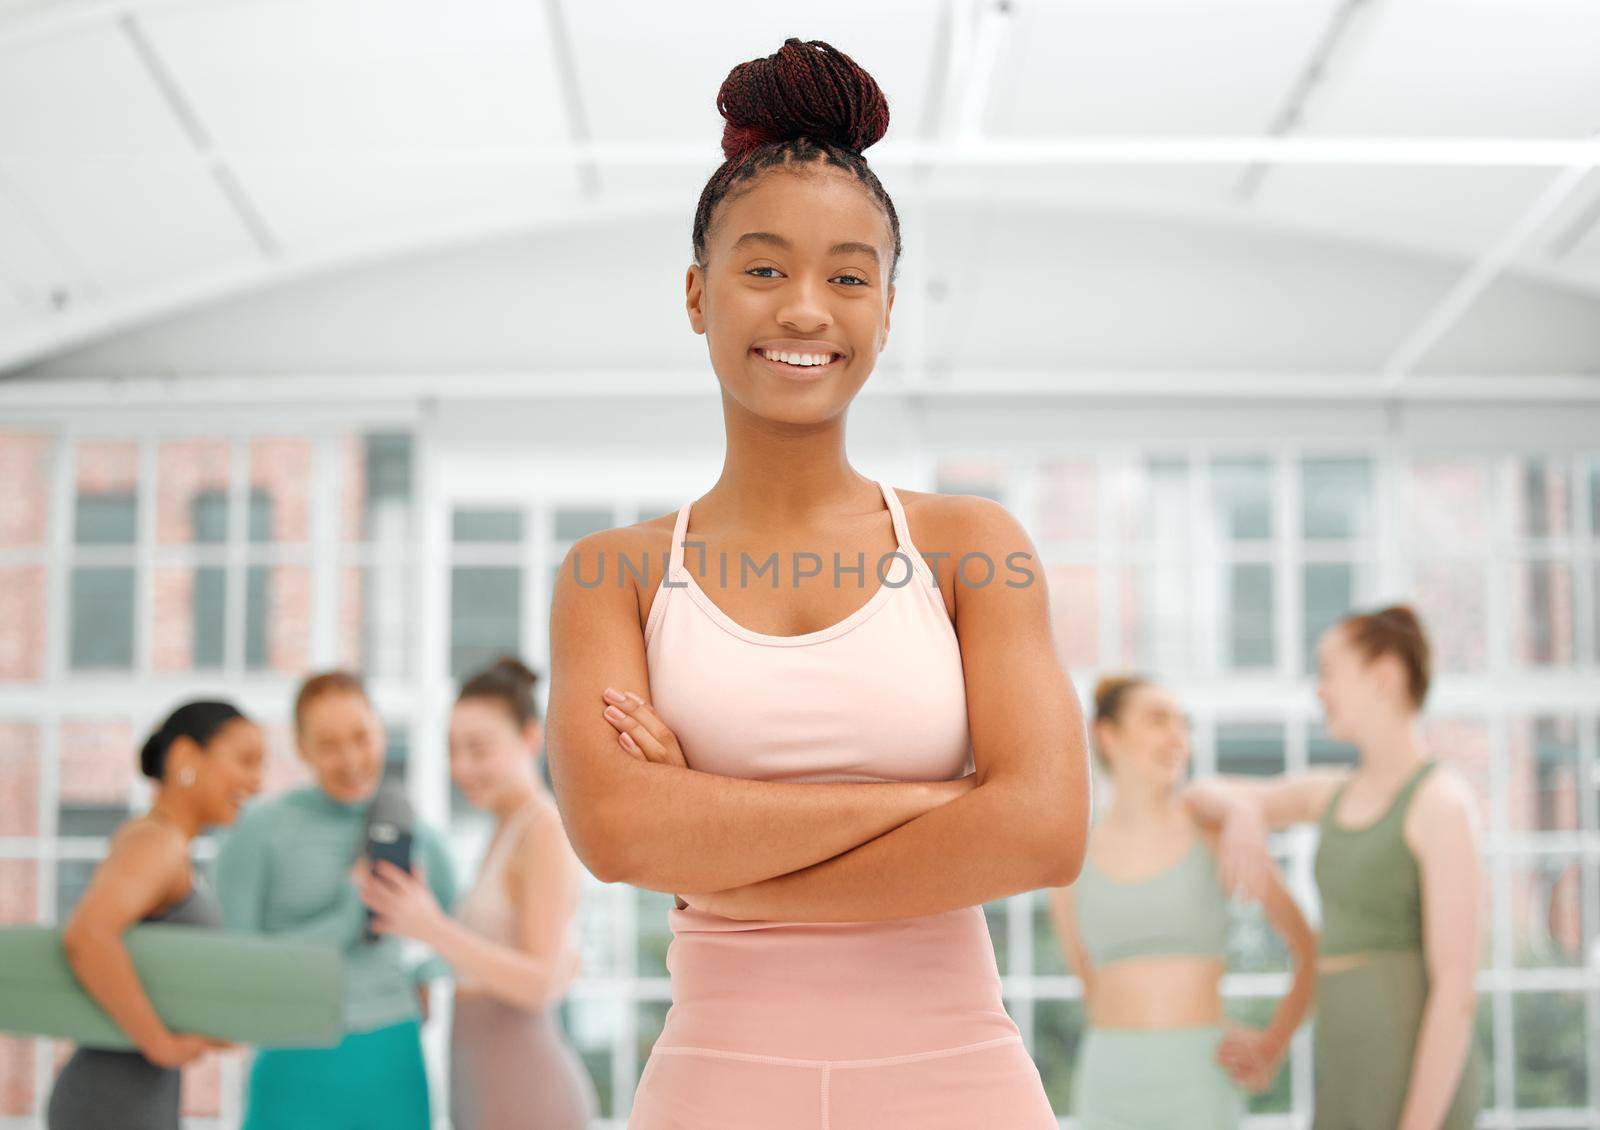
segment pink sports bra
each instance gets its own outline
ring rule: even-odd
[[[470,889],[456,901],[451,914],[455,919],[476,933],[513,949],[522,945],[516,911],[508,890],[508,870],[519,842],[542,802],[533,799],[507,818],[486,855],[477,876]],[[455,975],[457,990],[478,991],[483,987],[468,970],[458,969]],[[551,905],[543,909],[545,913],[566,915],[570,920],[577,907]],[[576,944],[568,937],[566,945],[569,950]]]
[[[893,489],[878,481],[893,527],[898,551],[879,562],[866,561],[861,573],[841,573],[841,584],[879,585],[864,605],[833,625],[800,635],[778,636],[751,631],[727,616],[700,587],[683,559],[692,502],[678,512],[666,573],[652,605],[644,633],[653,707],[679,740],[691,769],[752,779],[807,781],[933,780],[959,777],[972,766],[962,662],[957,636],[930,568],[912,542],[901,503]]]

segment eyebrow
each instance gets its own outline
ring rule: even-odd
[[[793,250],[791,242],[783,237],[774,233],[758,231],[744,233],[733,245],[731,250],[736,251],[748,245],[756,243],[768,243],[787,250]],[[828,249],[828,254],[835,255],[855,252],[868,255],[877,263],[879,258],[877,249],[873,245],[857,241],[846,241],[835,244]]]

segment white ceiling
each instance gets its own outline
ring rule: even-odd
[[[681,277],[695,197],[719,158],[715,90],[733,63],[775,50],[786,36],[827,39],[868,66],[888,93],[894,120],[877,165],[904,218],[907,254],[889,364],[934,373],[965,369],[1391,374],[1600,372],[1600,142],[1562,152],[1591,164],[1558,201],[1541,196],[1567,169],[1494,154],[1492,142],[1583,141],[1600,135],[1600,3],[1593,0],[1077,0],[679,1],[607,0],[0,0],[0,373],[133,369],[192,371],[243,364],[328,369],[480,362],[537,369],[557,358],[637,365],[653,348],[606,333],[632,301],[641,326],[681,336]],[[1304,159],[1293,142],[1394,139],[1402,144],[1361,162]],[[1442,139],[1484,140],[1490,159],[1414,164],[1404,146]],[[299,344],[249,352],[217,327],[276,326],[294,310]],[[1048,146],[1090,139],[1124,146],[1119,160],[1036,159]],[[1274,159],[1248,167],[1214,142],[1265,138]],[[406,327],[380,345],[355,329],[383,317]],[[300,324],[360,310],[348,332]],[[693,338],[659,347],[693,363]],[[616,149],[566,157],[564,147],[594,143]]]

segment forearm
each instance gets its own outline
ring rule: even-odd
[[[494,942],[449,917],[441,917],[421,940],[454,969],[469,974],[496,998],[530,1010],[544,1009],[564,986],[560,967],[553,961],[540,959],[521,950]]]
[[[1316,985],[1314,936],[1307,934],[1307,944],[1293,946],[1294,974],[1289,991],[1279,1002],[1266,1029],[1267,1034],[1280,1047],[1287,1047],[1293,1036],[1305,1019],[1314,1002]]]
[[[710,896],[706,907],[719,914],[736,919],[811,922],[871,921],[921,916],[977,905],[1027,890],[1071,883],[1082,862],[1088,819],[1082,805],[1019,780],[993,779],[970,792],[844,854],[796,872]]]
[[[1475,995],[1470,986],[1465,989],[1453,988],[1430,991],[1425,1008],[1412,1064],[1411,1079],[1398,1130],[1437,1130],[1450,1106],[1464,1067],[1471,1039],[1476,1003]]]
[[[628,759],[618,767],[617,786],[599,804],[604,807],[593,833],[605,842],[574,836],[574,846],[597,877],[666,892],[693,893],[740,887],[807,868],[877,838],[931,810],[957,794],[954,782],[795,783],[748,780]]]
[[[85,990],[139,1048],[147,1048],[169,1033],[139,980],[137,972],[122,937],[116,933],[84,931],[71,934],[65,941],[66,955],[75,975]]]

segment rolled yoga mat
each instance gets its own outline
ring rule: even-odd
[[[334,947],[278,941],[184,924],[145,923],[131,927],[124,938],[140,981],[169,1030],[262,1047],[323,1047],[336,1045],[342,1037],[343,958]],[[80,985],[64,954],[60,927],[40,926],[0,926],[0,1031],[67,1038],[87,1047],[130,1049],[135,1045]]]

